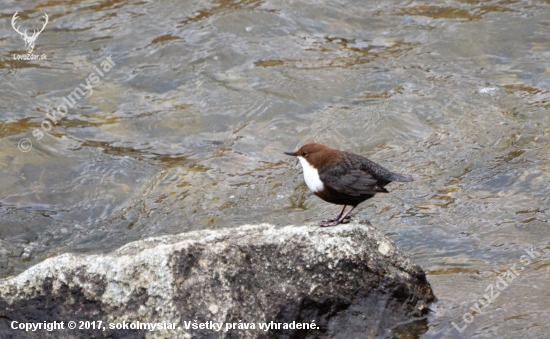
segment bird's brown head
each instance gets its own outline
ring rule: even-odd
[[[337,160],[339,152],[324,145],[316,143],[310,143],[303,146],[295,152],[283,152],[288,155],[295,156],[305,159],[310,165],[317,169],[330,164]]]

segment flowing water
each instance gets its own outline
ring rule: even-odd
[[[550,5],[549,1],[477,0],[441,1],[244,1],[103,1],[66,2],[45,1],[1,3],[0,113],[0,277],[14,275],[44,259],[66,251],[106,252],[131,241],[151,236],[264,222],[285,225],[314,222],[337,213],[338,209],[309,194],[297,161],[282,154],[312,141],[367,156],[391,170],[414,175],[414,183],[392,183],[388,193],[361,204],[355,218],[365,218],[388,235],[424,269],[438,299],[427,318],[394,330],[399,338],[549,338],[550,298],[549,230],[550,206]],[[17,60],[26,53],[24,40],[11,27],[11,19],[18,10],[20,30],[41,29],[40,17],[47,13],[50,21],[37,39],[33,53],[46,60]],[[109,55],[113,65],[103,69]],[[499,274],[510,280],[501,283]]]

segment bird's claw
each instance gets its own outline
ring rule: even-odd
[[[329,227],[336,226],[340,224],[345,224],[350,223],[351,219],[351,216],[347,216],[341,219],[335,218],[321,221],[319,225],[319,226],[324,227]]]
[[[340,222],[336,221],[333,222],[329,220],[324,220],[319,223],[320,228],[321,227],[330,227],[338,225],[339,223]]]
[[[339,217],[335,217],[337,218],[327,219],[329,220],[323,220],[322,223],[327,222],[335,222],[339,220]],[[351,218],[351,216],[347,215],[349,216],[344,217],[343,221],[342,220],[342,224],[345,219],[346,220],[348,221],[344,223],[347,223],[348,223]]]

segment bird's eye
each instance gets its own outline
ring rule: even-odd
[[[302,152],[302,156],[305,157],[309,154],[306,152]]]

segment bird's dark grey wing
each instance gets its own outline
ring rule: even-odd
[[[384,186],[393,180],[393,173],[385,168],[369,159],[356,154],[351,153],[342,151],[341,150],[341,154],[349,169],[358,170],[368,173],[382,186]]]
[[[326,171],[319,173],[320,178],[323,183],[335,191],[352,196],[357,196],[364,194],[389,193],[386,189],[379,185],[376,179],[370,174],[361,170],[352,170],[348,171],[342,170],[337,170],[333,171]]]

